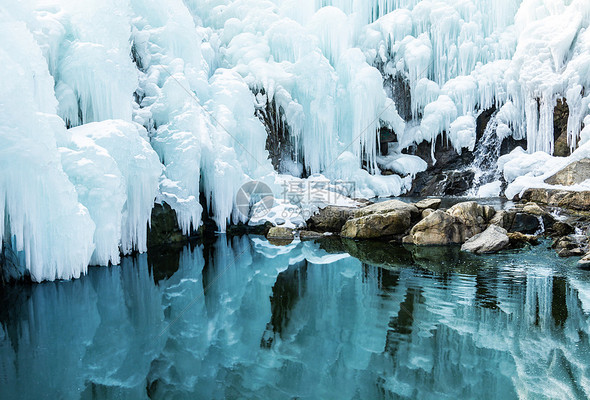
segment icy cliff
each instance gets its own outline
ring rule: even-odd
[[[89,264],[119,263],[119,254],[145,250],[145,235],[153,201],[166,202],[176,211],[181,228],[186,232],[201,225],[201,196],[221,231],[229,223],[248,219],[237,210],[234,199],[241,185],[251,179],[263,181],[279,194],[286,175],[322,175],[327,179],[355,182],[358,197],[397,196],[409,189],[413,176],[426,168],[425,163],[408,156],[405,150],[425,141],[430,143],[434,160],[436,140],[447,142],[459,152],[476,146],[476,119],[482,111],[495,107],[498,133],[528,140],[528,152],[554,153],[553,111],[558,99],[565,99],[569,105],[568,142],[572,150],[590,137],[582,127],[590,112],[590,3],[586,0],[183,0],[130,0],[116,1],[31,0],[0,5],[0,81],[0,165],[0,212],[5,222],[0,228],[0,236],[7,247],[14,250],[34,280],[78,277]],[[269,156],[268,141],[278,134],[281,146],[273,163]],[[382,132],[390,132],[392,144],[382,140]],[[379,171],[385,167],[395,174],[386,176]],[[390,154],[379,156],[385,145]]]

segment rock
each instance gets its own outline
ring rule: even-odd
[[[583,256],[585,253],[581,248],[577,247],[576,248],[570,249],[560,249],[557,253],[559,257],[564,257],[562,258],[578,256]]]
[[[411,230],[409,238],[404,238],[404,243],[412,243],[418,245],[437,245],[460,244],[464,242],[464,225],[458,218],[443,211],[437,210],[432,213],[417,224]]]
[[[499,226],[508,230],[512,226],[516,213],[511,211],[503,210],[499,210],[490,221],[490,224],[493,224]]]
[[[447,211],[447,213],[459,219],[464,224],[464,232],[463,237],[467,239],[483,231],[486,227],[487,220],[486,219],[486,215],[490,212],[485,210],[486,209],[474,201],[470,201],[456,204]]]
[[[312,240],[322,238],[324,237],[324,234],[320,233],[321,232],[309,231],[299,231],[299,236],[301,240]]]
[[[590,268],[590,253],[587,253],[583,258],[578,261],[578,265],[586,269],[586,268]]]
[[[555,235],[560,236],[564,236],[572,234],[575,232],[575,228],[571,225],[565,222],[558,221],[553,224],[552,231]]]
[[[581,183],[590,178],[590,159],[586,158],[581,160],[573,162],[568,165],[563,169],[545,180],[545,183],[552,185],[558,185],[569,186]]]
[[[510,240],[510,247],[515,248],[519,248],[523,247],[527,244],[534,245],[538,245],[539,243],[538,237],[533,235],[528,235],[518,232],[508,232],[508,236]]]
[[[465,242],[461,248],[461,250],[478,254],[485,254],[498,252],[506,247],[510,242],[510,240],[505,229],[495,225],[490,225],[485,231],[474,236]]]
[[[271,227],[267,234],[267,239],[280,240],[291,240],[291,242],[294,238],[294,229],[278,226],[276,227]]]
[[[543,216],[547,214],[548,214],[546,210],[542,209],[539,205],[533,202],[526,203],[522,210],[525,213],[538,216]]]
[[[356,210],[358,209],[349,207],[329,206],[319,210],[319,212],[311,217],[308,221],[308,227],[313,230],[321,232],[340,232],[342,228],[348,219],[352,218]]]
[[[522,200],[531,201],[538,203],[581,211],[590,211],[590,191],[571,191],[556,189],[534,188],[526,190],[522,196]]]
[[[484,215],[484,219],[488,222],[495,216],[496,212],[495,208],[491,206],[487,205],[483,206]]]
[[[427,217],[435,211],[435,210],[429,208],[424,210],[423,210],[421,215],[423,219]]]
[[[178,224],[176,213],[166,202],[162,204],[155,204],[152,210],[151,217],[151,222],[147,237],[147,243],[148,247],[161,246],[184,242],[188,239],[183,233]]]
[[[408,208],[403,208],[385,213],[374,213],[351,219],[346,222],[341,232],[342,237],[353,239],[371,239],[383,237],[387,237],[404,234],[412,225],[412,211]]]
[[[435,198],[430,198],[432,199],[424,199],[414,204],[419,210],[424,210],[428,209],[437,210],[440,206],[443,200]]]
[[[584,244],[579,241],[577,237],[573,235],[570,235],[559,238],[555,240],[552,246],[557,252],[560,257],[583,256],[585,252],[581,248]]]
[[[554,156],[559,157],[566,157],[571,155],[571,149],[568,140],[568,131],[567,133],[568,121],[570,112],[569,107],[565,99],[557,99],[556,106],[554,107],[553,116],[554,146]]]
[[[354,214],[354,218],[358,218],[366,216],[373,214],[382,214],[389,213],[393,211],[407,211],[413,215],[411,216],[419,216],[420,212],[416,206],[410,203],[403,202],[399,200],[391,200],[377,203],[355,210]]]
[[[510,232],[518,232],[526,234],[534,234],[538,232],[541,227],[541,223],[539,217],[530,214],[519,212],[515,216],[512,224],[509,229]]]

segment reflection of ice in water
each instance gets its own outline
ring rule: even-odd
[[[317,243],[301,242],[278,248],[259,238],[222,238],[213,245],[187,248],[165,262],[179,266],[162,272],[156,255],[127,259],[122,267],[93,269],[88,277],[77,281],[45,284],[17,290],[23,296],[9,304],[1,316],[0,343],[0,398],[85,398],[310,398],[518,398],[583,398],[590,394],[587,370],[590,328],[587,303],[590,284],[585,273],[566,270],[566,277],[555,269],[558,262],[549,251],[450,260],[456,271],[440,269],[441,261],[429,260],[429,251],[401,257],[402,264],[389,264],[386,269],[369,266],[341,252],[329,241],[322,250]],[[412,262],[423,269],[407,267]]]

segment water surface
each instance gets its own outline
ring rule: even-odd
[[[213,244],[188,246],[182,250],[147,254],[125,259],[120,267],[92,268],[87,276],[75,281],[3,288],[0,315],[0,399],[146,399],[214,399],[231,398],[290,399],[446,399],[470,398],[485,399],[541,398],[586,399],[590,394],[590,273],[575,268],[575,260],[561,260],[545,244],[529,250],[482,257],[462,254],[455,248],[418,248],[334,240],[277,247],[259,237],[221,238]]]

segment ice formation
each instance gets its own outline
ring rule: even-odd
[[[426,165],[404,153],[407,148],[425,141],[432,144],[432,159],[436,159],[435,142],[442,139],[459,151],[473,150],[476,140],[475,120],[482,111],[497,108],[498,135],[527,139],[529,152],[553,154],[553,110],[558,99],[565,99],[569,107],[568,142],[572,149],[589,140],[590,68],[590,3],[586,0],[183,0],[131,0],[115,1],[31,0],[0,5],[0,51],[3,59],[0,125],[3,166],[0,210],[6,221],[0,232],[1,239],[22,258],[24,266],[35,280],[76,277],[90,264],[118,263],[119,253],[145,249],[145,237],[152,201],[166,202],[176,211],[180,227],[187,233],[201,224],[202,200],[222,232],[228,223],[248,220],[237,210],[234,199],[240,186],[250,180],[261,180],[279,193],[283,181],[304,176],[319,174],[328,179],[355,182],[357,197],[398,196],[409,189],[414,175]],[[267,138],[281,134],[280,172],[275,171],[267,149]],[[381,157],[380,131],[394,132],[397,142],[389,144],[390,155]],[[390,169],[394,175],[381,175],[381,169]]]

